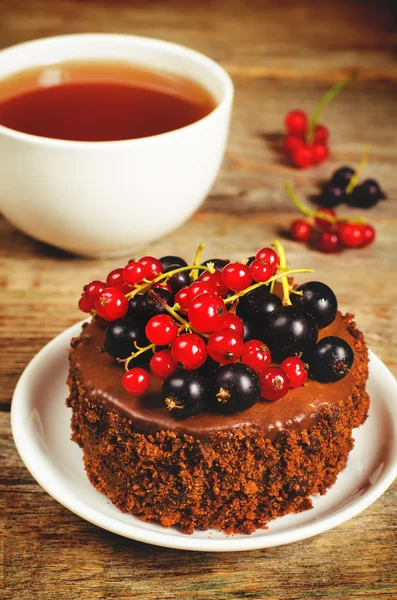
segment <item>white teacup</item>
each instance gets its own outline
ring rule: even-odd
[[[107,142],[79,142],[45,138],[19,132],[0,125],[0,210],[11,223],[33,237],[66,250],[86,256],[113,256],[127,254],[174,229],[192,215],[207,195],[219,170],[226,144],[233,98],[233,85],[228,75],[218,64],[201,54],[181,46],[159,40],[125,35],[101,34],[84,34],[49,38],[18,45],[0,52],[0,78],[37,66],[75,60],[124,60],[140,66],[162,70],[189,77],[207,89],[213,96],[217,105],[209,115],[194,123],[177,130],[146,138]]]

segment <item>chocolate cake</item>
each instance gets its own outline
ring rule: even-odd
[[[348,370],[335,376],[332,382],[318,381],[312,373],[303,386],[291,387],[279,400],[271,401],[259,396],[251,407],[237,410],[215,410],[206,404],[190,416],[180,419],[165,401],[162,381],[152,374],[148,390],[138,394],[129,393],[122,384],[123,364],[103,350],[106,345],[106,330],[103,323],[95,319],[84,325],[80,336],[73,339],[70,353],[69,396],[67,403],[72,409],[72,439],[82,447],[87,475],[94,486],[108,497],[121,511],[130,513],[143,520],[159,522],[165,527],[179,526],[184,533],[213,528],[230,533],[251,533],[258,528],[265,528],[270,520],[288,513],[302,511],[312,507],[311,494],[325,494],[344,467],[353,444],[352,430],[364,422],[368,414],[369,398],[365,388],[368,372],[368,352],[362,333],[356,327],[351,314],[343,315],[338,311],[330,323],[318,330],[317,346],[321,340],[341,340],[354,351],[354,363]],[[282,297],[283,291],[280,285],[275,291]],[[296,296],[299,304],[304,296]],[[308,350],[303,358],[312,356]]]

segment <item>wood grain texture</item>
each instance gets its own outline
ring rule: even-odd
[[[295,214],[281,189],[284,178],[291,179],[301,196],[311,195],[335,167],[344,163],[358,164],[364,143],[371,147],[371,159],[367,174],[380,180],[390,199],[368,213],[379,234],[374,247],[330,257],[286,241],[290,264],[311,267],[336,290],[342,309],[354,311],[371,347],[397,376],[397,287],[395,281],[397,254],[397,146],[395,110],[397,97],[396,29],[388,2],[337,1],[320,3],[309,0],[276,2],[268,0],[203,0],[194,4],[181,1],[146,1],[6,0],[1,1],[0,47],[47,35],[92,31],[123,32],[157,37],[188,45],[209,55],[228,68],[236,87],[236,99],[226,159],[217,183],[199,212],[182,229],[142,250],[146,253],[193,255],[197,243],[207,240],[207,256],[242,257],[275,238]],[[47,341],[80,318],[75,302],[84,283],[119,265],[116,260],[82,260],[28,238],[0,219],[0,527],[0,576],[5,598],[25,600],[113,600],[133,598],[139,600],[276,599],[396,599],[397,595],[397,487],[396,482],[375,504],[349,522],[312,540],[268,550],[232,554],[187,553],[148,546],[112,535],[78,518],[55,502],[31,478],[15,450],[9,426],[9,408],[15,383],[29,360]],[[291,168],[280,153],[282,122],[285,112],[297,106],[310,110],[325,88],[352,68],[358,69],[359,77],[326,112],[326,121],[332,131],[332,159],[319,169],[302,172]]]

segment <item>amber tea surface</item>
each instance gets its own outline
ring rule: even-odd
[[[92,61],[63,63],[30,69],[0,80],[0,124],[18,131],[39,136],[74,141],[111,141],[142,138],[175,130],[193,123],[208,115],[216,106],[215,100],[207,90],[192,80],[165,72],[147,70],[129,63]]]

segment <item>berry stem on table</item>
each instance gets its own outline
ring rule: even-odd
[[[351,223],[362,223],[365,221],[361,218],[354,219],[348,218],[335,217],[328,214],[319,210],[312,209],[305,205],[297,196],[293,190],[291,185],[289,181],[285,181],[284,185],[287,193],[291,200],[301,213],[314,218],[320,218],[333,224],[342,222]]]
[[[362,157],[359,165],[357,169],[352,176],[349,183],[346,188],[345,193],[347,195],[352,193],[355,188],[358,184],[361,177],[362,173],[368,164],[369,160],[369,149],[366,145],[364,148]]]
[[[348,77],[343,80],[336,83],[322,96],[317,105],[312,115],[309,120],[307,136],[306,140],[309,146],[314,140],[315,132],[315,128],[321,117],[324,110],[332,101],[356,76],[356,72],[352,72]]]

